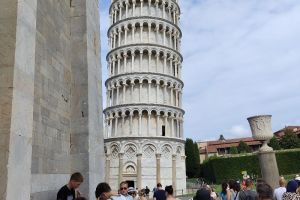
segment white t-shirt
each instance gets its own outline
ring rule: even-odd
[[[277,200],[282,200],[282,197],[285,192],[286,192],[286,188],[284,187],[279,187],[275,189],[274,192],[274,199]]]

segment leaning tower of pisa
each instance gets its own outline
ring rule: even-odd
[[[183,124],[182,95],[183,83],[181,79],[182,66],[181,64],[183,59],[180,53],[181,31],[178,26],[180,11],[178,0],[112,0],[110,8],[110,27],[108,31],[109,49],[107,56],[109,78],[105,82],[107,93],[107,105],[104,111],[105,119],[106,179],[115,191],[121,181],[128,181],[130,186],[141,189],[146,187],[153,188],[159,181],[163,185],[173,185],[177,193],[185,192],[186,185],[184,144],[183,135]]]

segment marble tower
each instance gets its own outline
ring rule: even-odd
[[[146,187],[153,188],[159,181],[163,186],[172,184],[177,193],[185,192],[186,184],[183,127],[182,91],[184,85],[181,79],[183,57],[180,53],[181,39],[181,31],[179,27],[180,7],[177,0],[112,0],[109,11],[110,15],[110,26],[108,33],[109,50],[107,57],[109,78],[105,82],[107,93],[107,106],[104,111],[105,119],[106,176],[106,181],[110,183],[113,189],[117,190],[119,182],[128,181],[131,186],[141,189]]]

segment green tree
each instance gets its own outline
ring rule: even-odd
[[[300,148],[300,140],[297,136],[293,131],[289,129],[285,129],[284,134],[280,140],[280,144],[281,148],[285,149],[289,149]]]
[[[280,150],[281,149],[280,144],[278,139],[274,136],[273,139],[272,137],[268,145],[274,149],[272,150]]]
[[[241,153],[250,153],[251,152],[251,148],[245,143],[246,142],[240,141],[238,147],[237,148],[240,154]]]
[[[194,174],[195,172],[194,177],[199,177],[200,175],[200,156],[198,146],[196,142],[194,142]]]
[[[229,153],[232,154],[238,154],[238,148],[236,146],[232,146],[231,148],[230,146]]]
[[[194,144],[192,139],[188,138],[187,137],[185,144],[186,161],[186,175],[190,178],[194,177],[195,173],[194,164],[195,157],[194,152]]]

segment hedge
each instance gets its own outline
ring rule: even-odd
[[[231,157],[216,157],[208,160],[201,165],[201,177],[205,178],[206,181],[217,183],[221,183],[223,180],[234,179],[241,179],[241,171],[247,171],[248,174],[252,175],[256,175],[257,177],[261,177],[261,174],[259,164],[258,156],[255,154],[248,154],[246,155],[237,156]],[[283,151],[276,151],[276,157],[279,173],[283,175],[299,173],[300,171],[300,149],[295,150]]]

